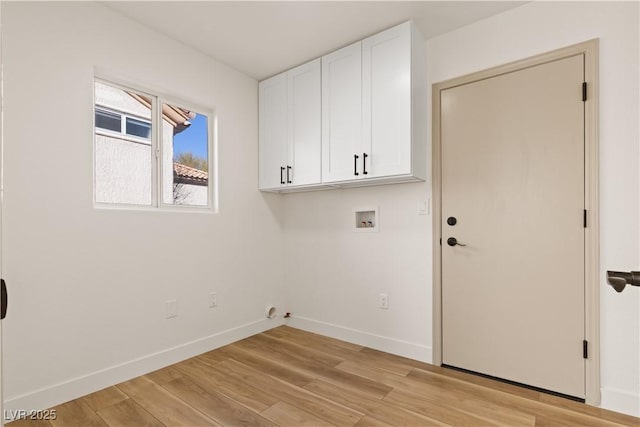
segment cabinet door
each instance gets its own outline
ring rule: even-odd
[[[289,143],[288,162],[286,166],[291,167],[290,174],[290,186],[317,184],[321,182],[321,82],[320,78],[321,72],[321,63],[320,58],[291,70],[287,73],[288,87],[288,109],[289,113],[288,127]]]
[[[362,116],[363,130],[363,152],[367,153],[367,177],[377,177],[411,173],[411,30],[410,21],[366,39],[362,41],[363,93],[363,112]]]
[[[361,162],[361,157],[357,164],[357,171],[360,175],[355,175],[354,164],[354,155],[362,156],[360,152],[362,121],[361,123],[362,103],[362,86],[361,41],[349,46],[327,55],[322,58],[322,182],[332,182],[356,179],[362,175]]]
[[[261,82],[259,87],[259,189],[270,189],[282,187],[287,184],[281,184],[281,168],[286,167],[287,157],[287,81],[286,72]]]

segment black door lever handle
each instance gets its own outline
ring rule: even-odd
[[[447,239],[447,244],[452,247],[457,245],[458,246],[466,246],[466,244],[463,244],[459,243],[455,237],[451,237]]]
[[[640,286],[640,271],[623,272],[613,271],[607,271],[607,280],[608,284],[612,286],[617,292],[622,292],[626,285],[636,286]]]
[[[8,301],[6,284],[3,278],[0,281],[1,282],[0,286],[1,286],[0,294],[1,304],[0,316],[0,320],[5,318],[6,317]]]

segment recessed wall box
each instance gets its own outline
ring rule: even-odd
[[[374,207],[370,208],[354,209],[354,232],[378,232],[379,228],[379,214],[378,207]]]

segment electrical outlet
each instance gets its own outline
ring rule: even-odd
[[[379,308],[384,309],[388,309],[389,307],[389,299],[388,294],[384,293],[380,293],[379,296]]]
[[[168,300],[166,303],[166,318],[172,318],[177,316],[177,300],[173,299],[175,300]]]
[[[209,307],[212,308],[213,308],[217,307],[217,293],[215,292],[210,292],[209,295]]]

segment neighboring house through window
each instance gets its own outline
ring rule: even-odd
[[[94,194],[96,203],[158,207],[182,205],[201,207],[212,207],[212,190],[209,173],[212,142],[210,134],[209,116],[168,103],[159,97],[96,79],[95,83],[94,128]],[[154,131],[156,126],[160,128],[159,132]]]

